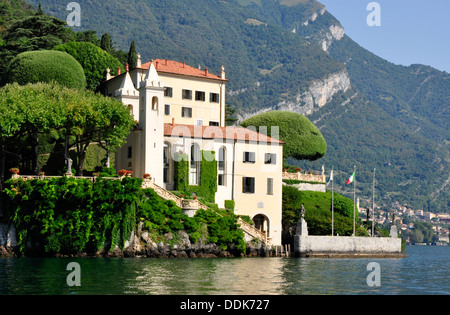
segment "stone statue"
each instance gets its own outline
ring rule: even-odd
[[[302,205],[300,211],[300,218],[298,222],[297,223],[295,235],[300,236],[298,235],[306,236],[308,235],[308,231],[307,224],[305,220],[305,210],[304,205]]]
[[[67,174],[72,174],[72,169],[71,171],[73,160],[69,157],[67,157],[65,163],[66,161],[67,169]]]

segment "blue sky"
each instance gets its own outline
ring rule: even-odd
[[[450,0],[380,0],[376,1],[368,0],[317,0],[327,7],[327,10],[339,20],[343,26],[347,35],[360,45],[377,55],[396,64],[407,65],[415,63],[425,64],[450,73]],[[367,5],[372,2],[378,2],[381,9],[381,26],[368,26],[366,20],[371,11],[366,11]]]

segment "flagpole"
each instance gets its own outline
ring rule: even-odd
[[[332,178],[332,236],[334,236],[334,178]],[[334,176],[333,172],[334,168],[334,165],[332,168],[331,175]]]
[[[353,225],[353,236],[356,236],[355,230],[356,230],[355,220],[356,214],[356,165],[354,165],[354,180],[353,178],[354,186],[354,208]]]
[[[376,168],[374,168],[373,179],[373,194],[372,211],[372,237],[374,237],[374,209],[375,205],[374,200],[375,184],[375,174]]]

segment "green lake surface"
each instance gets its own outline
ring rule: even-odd
[[[69,295],[73,294],[92,295],[109,294],[128,295],[291,295],[314,294],[397,294],[409,295],[428,294],[450,294],[450,246],[407,246],[408,258],[386,259],[263,258],[178,259],[128,258],[10,258],[0,259],[0,294],[24,294]],[[66,270],[70,262],[77,262],[80,267],[80,286],[69,286],[66,281],[72,270]],[[369,286],[367,280],[371,270],[366,270],[370,262],[377,262],[380,267],[380,286]]]

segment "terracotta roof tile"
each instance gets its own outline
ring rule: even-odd
[[[188,125],[180,124],[172,124],[166,123],[164,126],[164,135],[175,137],[182,136],[192,138],[212,139],[216,138],[234,140],[266,142],[284,144],[284,142],[249,129],[241,127],[229,127],[207,126]]]
[[[223,79],[219,76],[209,73],[208,69],[200,70],[202,69],[195,68],[188,65],[183,62],[183,63],[176,61],[164,59],[157,59],[153,61],[155,67],[158,72],[175,74],[191,76],[211,79],[224,81],[228,81],[227,79]],[[150,67],[151,61],[146,63],[142,64],[140,68],[146,70]]]

